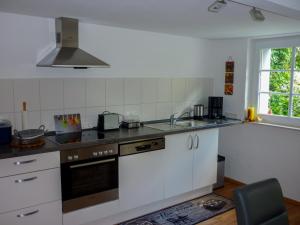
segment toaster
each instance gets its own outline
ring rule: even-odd
[[[98,115],[98,130],[103,131],[110,130],[119,129],[119,114],[115,113],[105,112],[103,113]]]
[[[5,120],[0,120],[0,144],[9,144],[11,142],[12,138],[12,126],[10,122],[11,121]]]

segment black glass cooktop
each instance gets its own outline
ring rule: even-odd
[[[95,130],[84,130],[84,131],[73,133],[58,134],[53,137],[57,143],[61,144],[78,143],[85,143],[94,141],[100,139],[104,139],[104,134]]]

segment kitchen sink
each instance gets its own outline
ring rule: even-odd
[[[169,122],[161,123],[147,124],[144,126],[148,127],[165,131],[174,130],[179,130],[184,128],[199,127],[209,125],[210,123],[206,121],[190,120],[182,120],[180,121],[175,121],[177,122],[173,125],[172,126]]]
[[[179,130],[183,128],[183,126],[174,125],[170,125],[172,124],[165,122],[167,123],[159,123],[149,124],[145,124],[146,127],[152,128],[164,131],[177,130]]]
[[[205,121],[191,120],[185,120],[183,121],[177,121],[176,124],[177,126],[188,127],[195,127],[204,126],[208,124],[209,123]]]

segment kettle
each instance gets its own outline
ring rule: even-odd
[[[194,105],[194,119],[198,120],[202,120],[204,115],[204,105],[202,104],[197,104],[199,105]]]

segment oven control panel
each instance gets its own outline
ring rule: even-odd
[[[65,150],[61,151],[60,155],[61,157],[61,163],[71,162],[81,160],[82,160],[105,157],[109,156],[118,155],[118,144],[102,144],[104,145],[99,145],[90,147],[86,147],[77,149]]]

